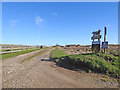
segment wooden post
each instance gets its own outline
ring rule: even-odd
[[[104,36],[104,44],[106,41],[106,27],[103,28],[105,29]],[[105,47],[104,49],[104,54],[105,52]]]
[[[100,32],[101,32],[99,29],[99,35],[100,37]],[[100,38],[97,40],[100,41]]]

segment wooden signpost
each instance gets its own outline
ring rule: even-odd
[[[102,31],[99,30],[91,33],[94,35],[90,38],[93,40],[92,43],[92,53],[94,51],[96,53],[100,51],[100,41],[101,37],[100,32]],[[104,42],[102,42],[102,49],[104,49],[104,54],[105,52],[105,51],[108,47],[108,41],[106,41],[107,30],[105,26],[104,29]],[[98,39],[98,41],[95,41],[95,39]]]
[[[102,31],[99,30],[91,33],[94,35],[90,38],[93,40],[92,43],[92,52],[95,52],[96,53],[100,51],[100,40],[101,36],[100,33]],[[93,41],[96,39],[98,39],[98,41]]]

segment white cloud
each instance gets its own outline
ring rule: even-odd
[[[55,12],[52,12],[53,17],[54,16],[58,16],[59,15]]]
[[[16,20],[11,20],[10,23],[11,28],[12,27],[16,26],[16,25],[18,21]]]
[[[43,20],[40,16],[36,16],[35,18],[35,22],[37,25],[41,25],[42,22],[44,22],[44,18]]]

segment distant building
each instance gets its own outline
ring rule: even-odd
[[[80,47],[79,43],[76,47]]]
[[[66,47],[76,47],[76,44],[68,44],[70,45],[66,45]]]
[[[60,46],[63,47],[65,46]]]

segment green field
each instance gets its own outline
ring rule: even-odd
[[[27,50],[16,52],[3,54],[1,55],[2,57],[2,59],[10,58],[11,57],[23,54],[28,53],[34,51],[39,50],[41,49],[30,49],[32,50]]]
[[[58,64],[62,64],[60,65],[64,64],[64,68],[65,67],[69,68],[68,67],[71,69],[82,69],[87,71],[88,72],[93,72],[105,74],[109,76],[120,78],[120,58],[119,60],[118,56],[114,56],[113,54],[104,54],[100,52],[96,54],[94,53],[95,54],[90,53],[84,54],[66,55],[63,51],[64,50],[61,50],[57,48],[58,49],[56,49],[52,52],[51,57],[53,60],[54,61]]]

